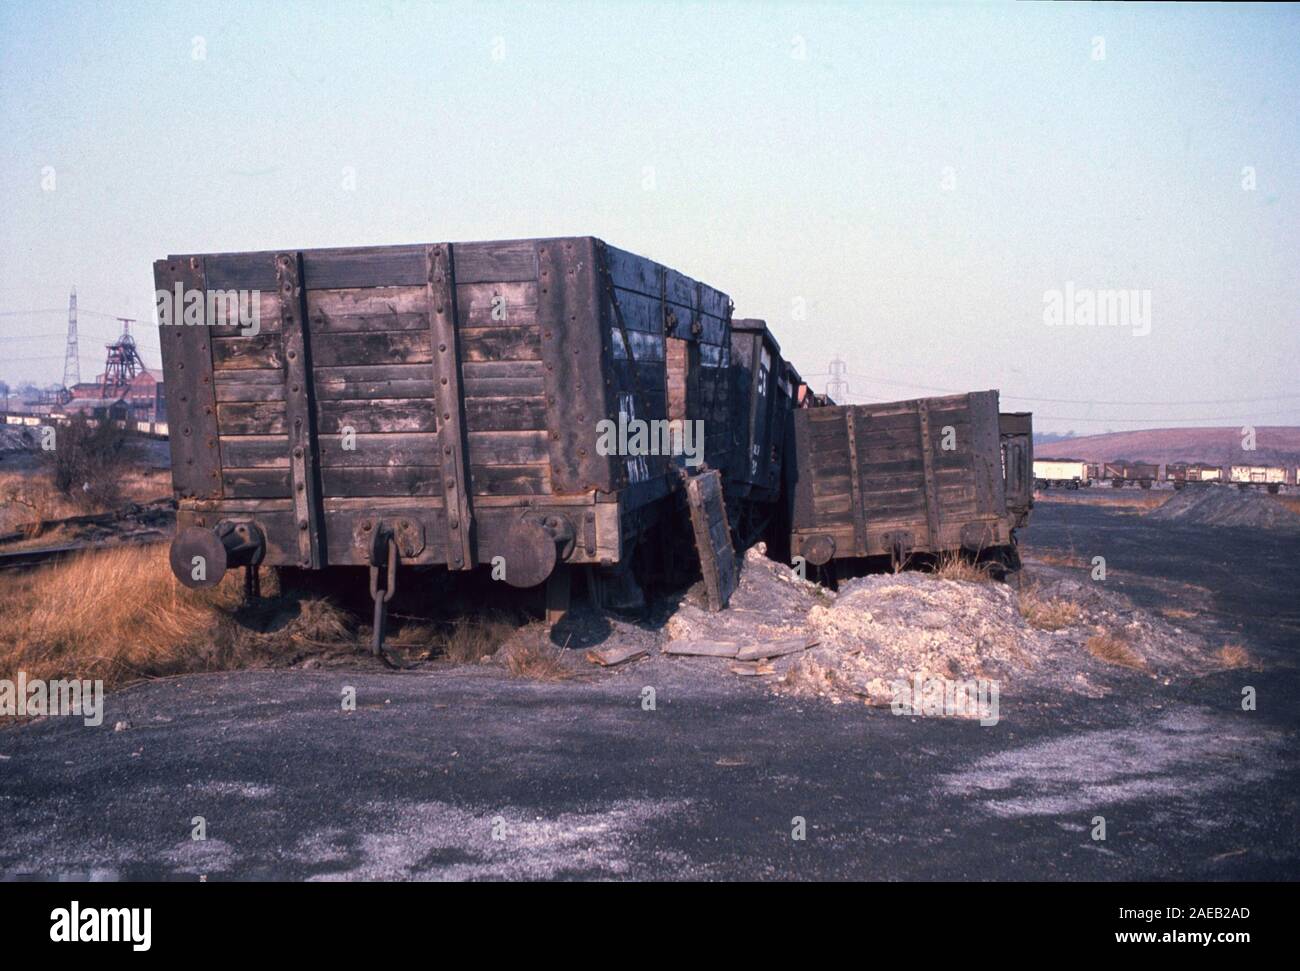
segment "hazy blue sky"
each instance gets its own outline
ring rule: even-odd
[[[1039,429],[1093,431],[1200,418],[1206,423],[1300,424],[1300,172],[1300,9],[1292,7],[947,4],[839,5],[625,3],[468,6],[356,0],[341,3],[8,3],[0,11],[0,379],[59,380],[65,317],[12,311],[64,307],[72,284],[88,310],[149,317],[153,259],[173,253],[592,233],[730,292],[740,315],[766,317],[799,369],[820,375],[835,354],[847,360],[854,400],[910,398],[934,389],[1001,388],[1005,407],[1033,408]],[[1151,333],[1137,338],[1131,328],[1048,327],[1043,318],[1046,291],[1076,288],[1150,290]],[[98,371],[111,320],[82,317],[82,376]],[[145,359],[156,363],[156,332],[142,328]]]

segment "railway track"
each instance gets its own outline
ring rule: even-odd
[[[142,504],[135,504],[115,512],[74,516],[46,522],[45,529],[53,533],[60,533],[63,540],[59,545],[7,550],[5,545],[27,539],[21,531],[0,536],[0,572],[25,570],[48,564],[83,552],[167,541],[174,529],[175,517],[175,502],[169,498]]]

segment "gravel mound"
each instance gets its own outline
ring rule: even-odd
[[[693,659],[726,677],[726,672],[766,674],[773,691],[888,706],[897,698],[899,683],[995,681],[1001,692],[1053,689],[1099,697],[1109,693],[1108,681],[1137,674],[1161,678],[1202,674],[1224,666],[1205,639],[1138,608],[1120,594],[1047,565],[1028,568],[1019,575],[1019,589],[1008,584],[947,579],[921,572],[870,575],[849,580],[835,594],[798,577],[790,568],[770,560],[757,547],[746,554],[739,587],[728,610],[712,614],[686,598],[667,621],[664,632],[668,641],[723,641],[741,646],[787,644],[792,637],[804,637],[807,649],[767,660],[754,672],[726,658]],[[1057,619],[1048,630],[1027,618],[1025,604],[1054,608]],[[1098,636],[1122,644],[1123,665],[1099,656]]]
[[[1190,487],[1179,491],[1165,503],[1146,514],[1147,518],[1213,526],[1249,527],[1300,532],[1300,516],[1281,504],[1265,492],[1255,489],[1241,490],[1229,487],[1210,486],[1200,488]]]

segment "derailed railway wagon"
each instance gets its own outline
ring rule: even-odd
[[[791,499],[791,552],[819,568],[836,560],[887,557],[899,565],[915,554],[934,554],[964,550],[1011,569],[1018,566],[1014,530],[1025,521],[1032,498],[1032,441],[1028,415],[1000,415],[996,390],[881,404],[816,407],[797,410],[793,417],[796,463]]]
[[[252,590],[258,565],[315,571],[334,566],[369,566],[378,628],[396,570],[409,565],[460,571],[500,567],[504,581],[523,588],[548,583],[566,601],[570,567],[624,571],[674,503],[665,501],[694,468],[731,469],[734,449],[752,449],[747,432],[732,440],[731,303],[727,295],[664,266],[587,237],[571,238],[169,256],[155,265],[178,522],[171,563],[178,578],[192,586],[215,584],[231,566],[244,566]],[[670,439],[655,422],[677,429],[677,455],[655,445]]]

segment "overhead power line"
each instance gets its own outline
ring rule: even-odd
[[[1300,399],[1300,393],[1282,393],[1254,396],[1216,399],[1151,401],[1092,399],[1067,399],[1001,394],[1001,399],[1054,404],[1104,405],[1118,406],[1168,406],[1172,407],[1194,405],[1229,404],[1247,404],[1258,401],[1268,401]],[[918,383],[893,381],[852,373],[846,375],[861,382],[953,394],[963,394],[970,390],[932,386]],[[815,372],[805,377],[838,377],[833,372]]]

